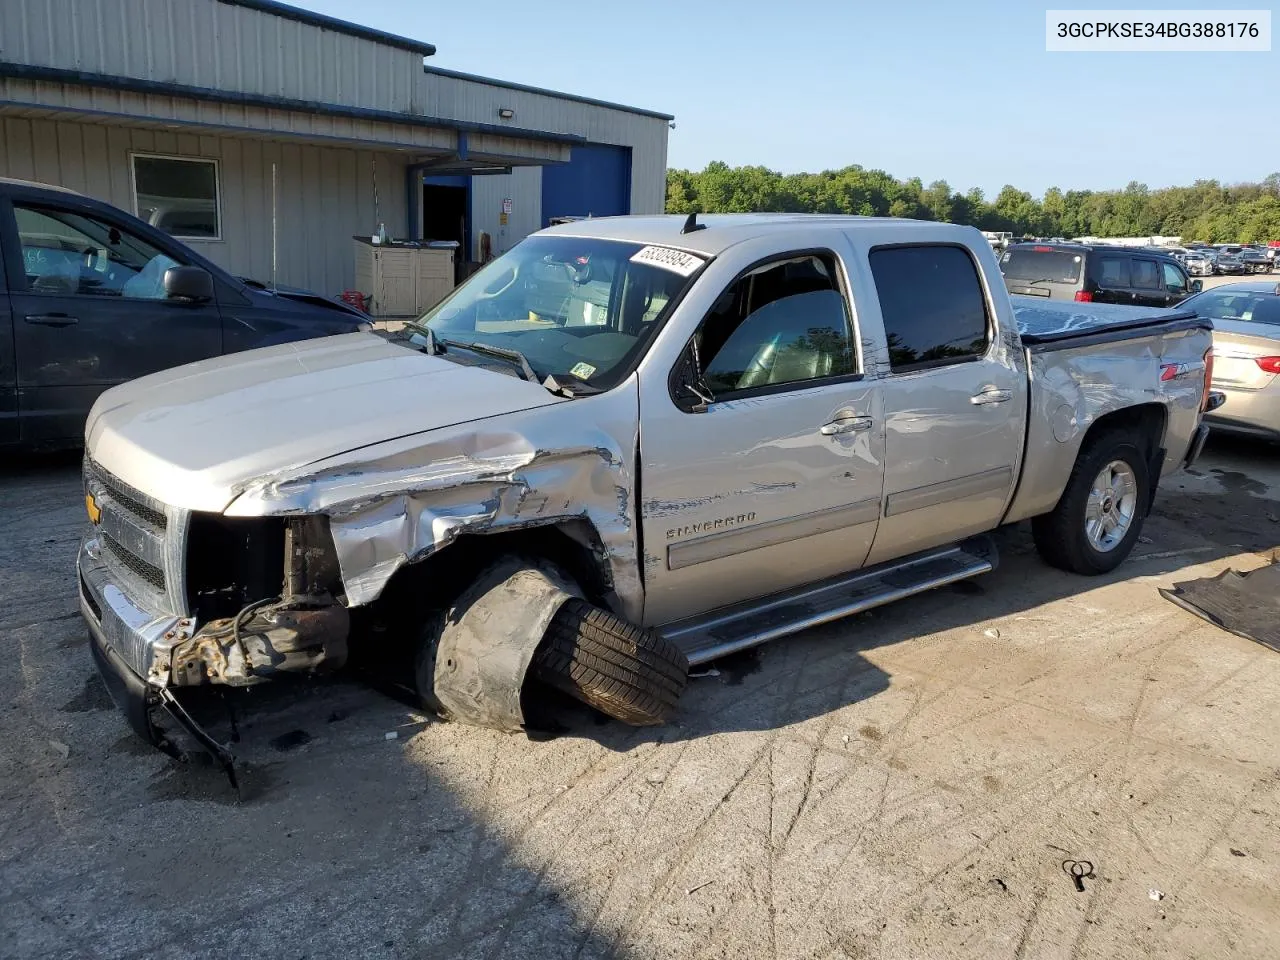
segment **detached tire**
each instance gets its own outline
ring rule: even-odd
[[[584,601],[571,598],[564,603],[553,618],[531,664],[530,671],[539,680],[629,725],[643,726],[664,724],[672,716],[688,679],[688,663],[683,651],[654,631],[642,629]]]
[[[1148,464],[1142,450],[1141,438],[1132,430],[1113,429],[1088,440],[1078,456],[1060,500],[1052,512],[1033,518],[1032,525],[1034,541],[1043,559],[1054,567],[1082,575],[1099,575],[1112,571],[1128,557],[1139,536],[1150,500]]]

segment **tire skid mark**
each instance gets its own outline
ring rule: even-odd
[[[697,846],[718,814],[746,780],[758,767],[762,758],[772,749],[777,736],[776,729],[755,752],[729,787],[701,818],[690,835],[681,844],[678,856],[655,880],[649,893],[632,906],[623,917],[609,945],[610,952],[616,952],[620,941],[634,930],[640,922],[646,921],[659,902],[671,889],[676,876],[689,860]]]

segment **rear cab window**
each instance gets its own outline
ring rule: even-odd
[[[981,358],[989,348],[991,327],[985,295],[976,265],[966,249],[951,245],[915,245],[872,249],[869,256],[889,348],[891,373],[897,374]]]

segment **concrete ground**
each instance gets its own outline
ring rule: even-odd
[[[1204,289],[1209,289],[1226,284],[1245,282],[1257,282],[1270,281],[1280,284],[1280,273],[1272,273],[1268,274],[1251,274],[1240,276],[1226,275],[1218,276],[1196,277],[1191,278],[1201,280]]]
[[[886,958],[1262,958],[1280,955],[1280,654],[1201,622],[1158,596],[1159,585],[1267,562],[1280,546],[1280,448],[1215,441],[1195,473],[1170,479],[1134,557],[1111,577],[1073,578],[1043,566],[1022,528],[1002,536],[1003,563],[997,573],[772,645],[692,682],[676,725],[640,731],[573,713],[567,734],[543,741],[438,723],[353,680],[260,689],[239,703],[246,795],[239,803],[215,769],[178,765],[132,738],[95,677],[77,610],[72,559],[83,516],[74,458],[8,467],[0,477],[0,956],[65,957]],[[1094,871],[1077,893],[1062,863],[1091,860]]]

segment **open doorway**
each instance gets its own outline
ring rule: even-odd
[[[422,237],[428,240],[456,241],[459,245],[455,261],[461,274],[463,264],[470,258],[469,235],[469,178],[460,176],[425,177],[423,188],[422,205]]]

